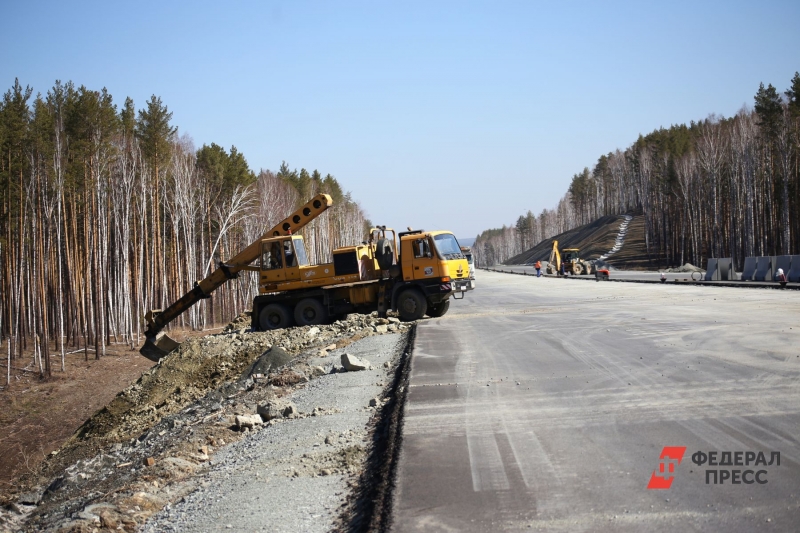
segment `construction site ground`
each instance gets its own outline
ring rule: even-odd
[[[12,360],[10,385],[4,386],[0,397],[0,492],[9,489],[21,474],[34,471],[46,455],[60,447],[91,415],[112,400],[117,394],[137,379],[154,364],[123,344],[112,344],[106,348],[106,354],[97,360],[93,348],[77,350],[69,345],[65,349],[65,371],[61,372],[59,346],[51,345],[52,378],[45,380],[41,379],[38,367],[33,361],[32,345],[25,351],[25,357]],[[176,329],[170,333],[180,341],[221,331],[222,327],[199,331]],[[5,371],[8,359],[3,357],[2,366]]]
[[[203,490],[218,491],[224,480],[267,483],[269,491],[305,487],[300,493],[312,498],[300,506],[309,511],[292,522],[282,518],[290,503],[278,498],[265,502],[259,522],[268,530],[329,530],[337,525],[352,528],[354,521],[372,521],[376,506],[362,476],[374,446],[369,434],[386,410],[391,387],[412,326],[374,316],[353,315],[329,325],[265,332],[251,332],[249,314],[243,314],[217,334],[189,339],[155,366],[136,352],[116,353],[89,363],[71,353],[69,377],[42,383],[29,376],[25,393],[3,395],[11,410],[4,426],[24,451],[12,474],[4,468],[7,478],[0,493],[0,531],[134,531],[149,523],[149,531],[180,530],[230,530],[238,517],[227,508],[201,523],[190,524],[180,506],[194,503]],[[209,495],[200,506],[212,513],[217,504],[236,507],[236,501],[225,500],[235,489]],[[366,370],[345,372],[344,366],[355,353],[370,361]],[[269,452],[255,457],[253,439],[266,441]],[[233,477],[231,468],[243,468],[243,478]],[[157,522],[148,522],[151,516],[163,510]],[[23,386],[25,377],[11,387]],[[306,490],[315,484],[320,490]]]

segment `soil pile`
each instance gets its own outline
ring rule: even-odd
[[[16,490],[1,497],[0,530],[59,530],[63,527],[101,527],[98,531],[123,529],[131,532],[154,512],[194,488],[191,484],[173,485],[195,473],[208,459],[214,448],[230,443],[252,427],[237,422],[255,417],[259,404],[277,401],[316,377],[340,369],[338,362],[331,361],[330,368],[312,367],[306,361],[368,336],[405,330],[409,327],[395,318],[386,319],[355,314],[333,324],[267,332],[251,332],[249,312],[239,316],[219,334],[187,340],[85,422],[61,449],[51,454],[37,472],[22,479]],[[281,416],[317,416],[323,412],[300,414],[288,408]]]

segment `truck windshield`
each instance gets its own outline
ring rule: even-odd
[[[454,259],[461,259],[464,257],[461,252],[460,247],[454,235],[450,234],[439,234],[434,237],[435,244],[438,254],[443,258],[447,260]]]

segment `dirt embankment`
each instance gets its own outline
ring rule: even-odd
[[[256,417],[256,406],[278,400],[330,369],[309,366],[308,359],[372,335],[404,331],[408,326],[396,320],[355,314],[329,325],[265,332],[250,332],[250,314],[243,314],[216,335],[187,340],[99,411],[89,418],[61,448],[53,453],[34,471],[20,478],[12,489],[0,495],[0,531],[93,531],[135,530],[152,514],[195,488],[194,484],[180,483],[203,466],[215,449],[240,439],[248,424],[240,425],[237,416]],[[318,416],[314,413],[293,413],[292,416]]]
[[[548,261],[554,240],[558,241],[559,249],[576,248],[580,249],[580,257],[587,260],[594,260],[613,249],[621,225],[624,220],[624,215],[609,215],[600,218],[589,224],[568,231],[543,241],[526,251],[505,261],[506,265],[532,264],[538,261]],[[665,258],[648,253],[645,240],[644,217],[637,214],[629,223],[623,246],[605,262],[622,270],[656,270],[668,266]]]

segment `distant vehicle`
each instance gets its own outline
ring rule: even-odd
[[[547,273],[562,275],[562,269],[564,274],[571,274],[575,275],[588,274],[592,274],[592,263],[579,258],[579,249],[575,248],[562,249],[563,257],[558,248],[558,241],[553,241],[553,247],[547,268]]]
[[[475,287],[475,268],[473,255],[470,247],[460,246],[461,252],[468,261],[471,284],[471,288],[474,289]]]

